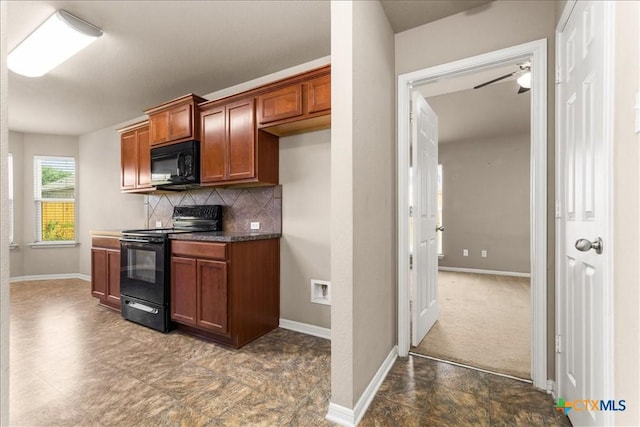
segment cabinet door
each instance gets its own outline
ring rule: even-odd
[[[133,131],[122,134],[121,139],[121,190],[128,190],[136,188],[137,161],[138,162],[137,156],[138,148],[137,150],[136,131]]]
[[[163,111],[149,116],[150,145],[152,146],[163,143],[169,140],[169,111]]]
[[[121,268],[120,259],[120,251],[116,250],[106,250],[107,271],[106,288],[106,300],[120,307],[120,272]]]
[[[188,138],[192,136],[192,106],[188,104],[178,106],[168,111],[169,116],[168,120],[169,126],[168,140],[172,141],[184,138]]]
[[[107,287],[107,254],[105,249],[91,248],[91,287],[92,295],[101,299],[105,298]]]
[[[330,75],[320,77],[310,80],[307,84],[308,91],[307,100],[307,111],[309,114],[332,109],[331,108],[331,82]]]
[[[214,332],[219,332],[226,333],[228,329],[227,286],[227,267],[226,262],[202,260],[197,260],[198,277],[197,282],[197,293],[198,297],[197,308],[197,326]]]
[[[227,105],[227,136],[229,163],[227,178],[230,180],[237,180],[251,178],[255,177],[255,103],[253,98],[246,100],[240,101]]]
[[[188,325],[196,326],[196,296],[197,288],[196,284],[197,278],[196,260],[191,258],[171,257],[171,317],[174,321]]]
[[[201,119],[201,183],[221,181],[225,179],[225,174],[227,154],[225,109],[223,106],[216,109],[209,110],[203,113]]]
[[[299,116],[303,114],[302,101],[302,84],[298,84],[287,87],[258,96],[258,111],[259,123],[263,124],[280,120]]]
[[[139,129],[136,133],[137,141],[137,169],[136,188],[146,188],[151,187],[151,174],[150,167],[151,169],[150,153],[149,128]]]

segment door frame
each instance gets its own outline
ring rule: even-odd
[[[532,63],[531,119],[530,186],[530,205],[531,209],[530,230],[531,294],[531,356],[532,361],[531,372],[534,386],[548,391],[549,385],[547,374],[547,165],[547,39],[541,39],[515,46],[399,75],[397,91],[397,200],[398,268],[397,272],[398,288],[398,348],[400,357],[406,357],[410,349],[409,267],[409,167],[410,109],[411,93],[414,87],[442,78],[469,74],[497,65],[515,63],[524,59],[530,59]]]

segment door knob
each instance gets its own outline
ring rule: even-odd
[[[599,236],[593,243],[587,239],[580,239],[576,241],[575,246],[579,251],[586,252],[594,248],[597,254],[601,254],[603,249],[603,244],[602,240]]]
[[[441,232],[444,231],[445,227],[444,229],[444,226],[438,226],[440,227],[436,227],[436,232],[439,231]]]

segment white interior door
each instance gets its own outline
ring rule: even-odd
[[[606,162],[607,127],[605,121],[608,116],[605,94],[607,81],[605,74],[605,2],[591,1],[578,1],[558,39],[559,48],[557,61],[560,67],[560,75],[558,112],[559,128],[558,140],[562,161],[559,172],[563,179],[561,228],[564,232],[561,254],[561,279],[558,285],[558,302],[560,349],[558,357],[559,395],[566,402],[588,399],[607,399],[606,373],[609,368],[605,362],[606,334],[604,327],[607,298],[605,290],[605,267],[606,251],[610,251],[610,240],[607,235],[607,218],[606,187],[610,171]],[[587,426],[606,425],[605,411],[569,410],[568,415],[574,425]],[[601,238],[603,242],[591,244]],[[596,249],[600,243],[602,251]]]
[[[413,233],[413,268],[411,272],[412,294],[412,345],[417,346],[438,319],[437,254],[436,230],[437,226],[437,170],[438,148],[438,120],[435,113],[419,93],[414,92],[412,102],[412,167]]]

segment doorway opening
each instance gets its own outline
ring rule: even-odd
[[[417,322],[411,322],[409,277],[413,276],[409,268],[410,251],[409,244],[410,239],[409,184],[410,180],[409,163],[411,126],[410,115],[410,105],[415,89],[428,83],[455,77],[463,77],[510,64],[517,64],[530,61],[532,81],[531,103],[530,162],[530,231],[531,317],[531,376],[534,386],[547,390],[546,354],[547,350],[547,320],[546,259],[547,230],[546,213],[547,209],[546,160],[546,72],[546,39],[532,42],[401,75],[398,80],[398,240],[398,265],[407,267],[398,269],[398,326],[398,346],[401,357],[408,355],[411,343],[412,329]],[[421,263],[422,267],[428,264],[429,274],[437,274],[437,261],[432,263]],[[446,242],[443,251],[447,252]],[[443,174],[447,173],[445,164]],[[422,284],[415,283],[416,288]]]
[[[510,63],[469,75],[431,82],[413,89],[426,100],[437,116],[438,140],[438,164],[436,172],[436,245],[438,256],[437,293],[439,314],[436,322],[420,342],[412,342],[411,353],[428,356],[527,380],[531,379],[530,253],[530,116],[531,92],[516,80],[528,73],[529,59],[516,63]]]

